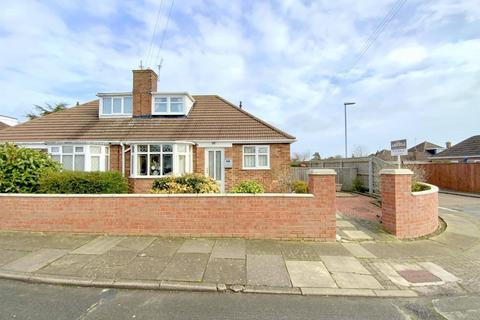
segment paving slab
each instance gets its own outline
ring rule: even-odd
[[[349,239],[354,240],[372,240],[373,238],[364,232],[359,230],[342,230],[346,235]]]
[[[427,270],[439,278],[446,282],[453,282],[460,281],[460,279],[454,275],[450,273],[438,265],[434,263],[430,262],[420,262],[419,265],[420,265]]]
[[[312,287],[335,288],[337,287],[333,279],[328,271],[324,265],[321,261],[286,261],[287,268],[293,287]]]
[[[337,228],[348,228],[355,229],[356,227],[351,223],[347,221],[343,220],[338,220],[336,224]]]
[[[312,244],[303,242],[282,242],[278,244],[278,245],[286,261],[287,260],[291,260],[312,261],[317,261],[321,259],[317,252],[315,248]]]
[[[161,274],[159,279],[163,280],[186,281],[195,281],[200,282],[202,280],[207,263],[209,258],[209,254],[193,253],[177,253],[171,260]]]
[[[347,249],[354,257],[359,258],[376,258],[376,256],[372,253],[366,249],[360,244],[356,243],[342,243],[343,247]]]
[[[373,265],[377,270],[385,275],[391,281],[395,284],[405,287],[408,287],[410,284],[407,280],[400,276],[398,273],[390,264],[382,262],[375,262],[377,263],[373,263]]]
[[[363,274],[371,274],[357,259],[353,257],[331,256],[322,256],[321,258],[327,268],[331,272],[352,273]]]
[[[68,254],[60,258],[49,264],[43,268],[37,271],[37,273],[45,274],[58,275],[77,275],[80,270],[86,265],[92,261],[96,257],[93,255],[80,255]]]
[[[126,238],[120,237],[98,237],[73,251],[72,254],[88,254],[97,255],[104,254]]]
[[[214,258],[209,260],[205,273],[203,281],[207,282],[216,283],[229,284],[227,285],[238,284],[246,284],[246,263],[245,259],[230,259]]]
[[[246,244],[247,246],[247,254],[256,255],[281,255],[281,251],[279,246],[278,245],[278,241],[270,240],[247,240]]]
[[[351,273],[338,273],[333,272],[332,275],[339,288],[356,289],[383,289],[383,287],[374,277],[370,275]]]
[[[415,291],[411,290],[402,290],[390,289],[388,290],[374,290],[375,294],[379,297],[417,297],[418,295]]]
[[[153,280],[158,279],[172,257],[137,257],[130,261],[125,267],[120,270],[116,276],[116,278],[121,279],[130,279],[149,280]]]
[[[141,251],[145,249],[150,245],[152,244],[155,239],[155,237],[129,237],[125,239],[124,239],[120,242],[114,247],[113,246],[112,250],[126,250]]]
[[[0,267],[10,262],[18,259],[30,253],[29,251],[12,250],[0,249]]]
[[[220,239],[216,241],[212,251],[211,256],[212,258],[233,259],[246,259],[246,241],[243,239]]]
[[[213,246],[215,242],[214,240],[204,239],[188,239],[190,240],[185,240],[185,241],[180,247],[177,252],[180,253],[211,253],[212,251]]]
[[[184,239],[180,239],[176,238],[177,239],[156,239],[152,244],[138,254],[140,255],[158,257],[173,256],[184,242]]]
[[[350,252],[340,243],[313,243],[311,245],[319,256],[352,256],[351,252]]]
[[[431,273],[425,270],[404,270],[402,271],[398,271],[399,274],[409,282],[418,284],[419,283],[428,283],[441,282],[442,280]]]
[[[276,286],[281,287],[291,287],[290,279],[286,268],[284,258],[280,255],[259,255],[247,254],[247,284],[250,285]]]
[[[34,272],[52,262],[65,255],[69,252],[68,250],[56,249],[40,249],[40,250],[30,253],[23,257],[13,261],[3,266],[2,269],[15,271],[20,272]]]

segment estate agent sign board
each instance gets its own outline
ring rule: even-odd
[[[399,140],[391,141],[391,155],[394,156],[399,156],[408,155],[407,146],[407,140],[405,139],[401,140]]]

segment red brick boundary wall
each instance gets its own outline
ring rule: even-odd
[[[411,185],[413,172],[407,169],[385,169],[380,171],[381,179],[382,214],[381,221],[385,230],[402,239],[411,238],[415,238],[427,235],[435,231],[438,227],[438,188],[432,185],[430,190],[419,192],[411,192]]]
[[[226,237],[285,239],[304,239],[328,241],[335,241],[336,230],[335,181],[335,174],[333,170],[321,169],[312,171],[309,176],[309,189],[312,194],[272,194],[250,195],[243,194],[157,195],[152,194],[96,195],[52,195],[30,194],[0,194],[0,230],[9,230],[94,233],[136,235]]]

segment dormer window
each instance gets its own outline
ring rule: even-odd
[[[131,117],[132,113],[133,105],[132,96],[105,96],[101,97],[100,102],[100,117]]]
[[[183,96],[154,96],[153,105],[153,110],[152,114],[157,115],[185,115],[185,104]]]

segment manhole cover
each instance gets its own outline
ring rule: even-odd
[[[431,273],[425,270],[405,270],[403,271],[399,271],[398,273],[404,278],[411,283],[418,283],[437,282],[441,282],[442,280]]]

